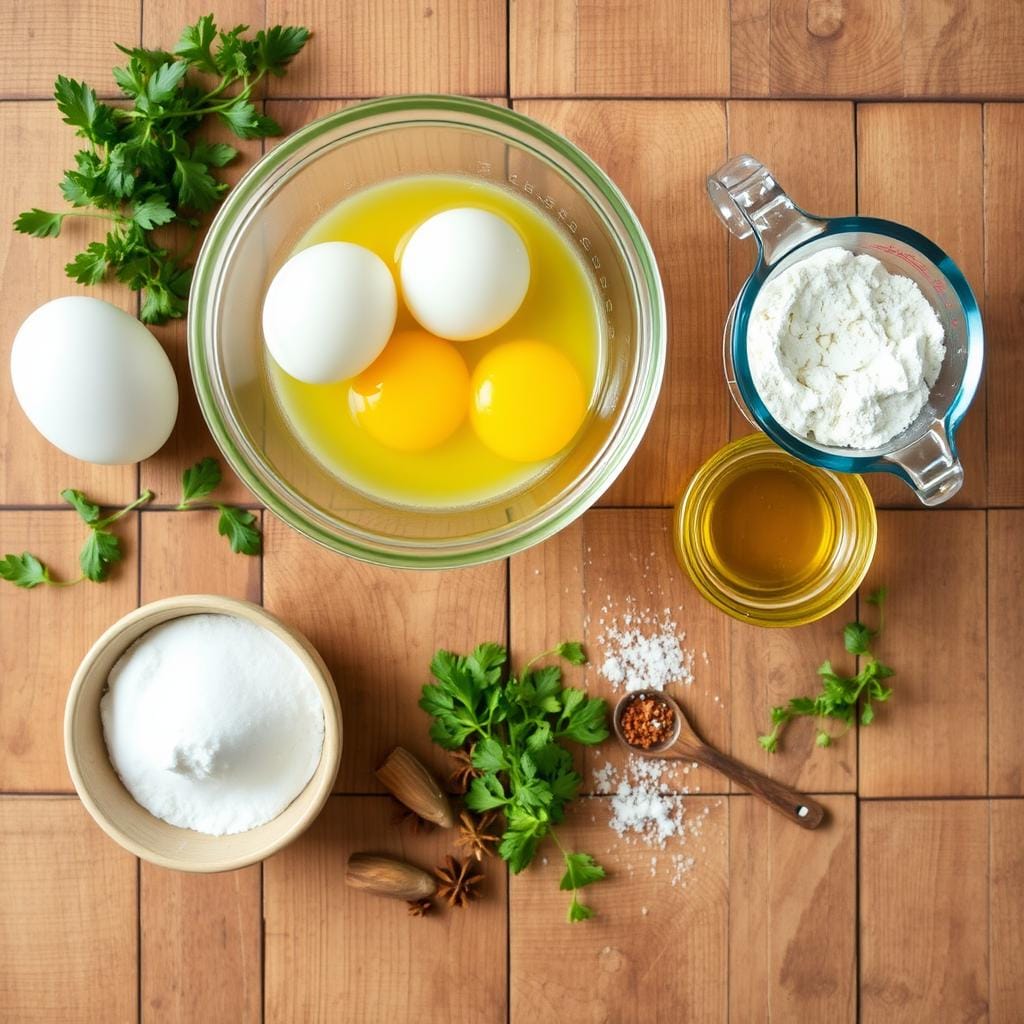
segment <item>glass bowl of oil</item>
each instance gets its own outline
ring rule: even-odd
[[[675,536],[678,558],[703,596],[735,619],[763,626],[796,626],[814,621],[837,609],[857,590],[870,565],[876,544],[877,526],[874,504],[862,478],[813,467],[787,454],[761,433],[730,442],[711,457],[695,474],[677,506]]]
[[[457,567],[505,557],[553,535],[593,504],[621,471],[643,436],[656,404],[664,369],[666,338],[664,295],[655,259],[643,229],[621,193],[601,169],[566,139],[515,111],[487,102],[451,96],[403,96],[346,107],[300,129],[260,159],[233,189],[213,222],[196,264],[188,322],[190,364],[201,408],[216,442],[236,473],[270,511],[311,539],[340,552],[378,564],[415,568]],[[394,271],[408,233],[417,222],[445,208],[470,205],[497,212],[517,229],[531,252],[531,289],[508,329],[556,343],[588,391],[587,414],[573,439],[553,456],[528,465],[504,465],[464,428],[426,456],[376,447],[347,421],[345,387],[300,385],[279,373],[265,354],[259,315],[269,281],[296,250],[322,240],[352,241],[376,252]],[[459,345],[470,372],[498,337]],[[400,310],[398,329],[414,326]],[[424,378],[424,392],[443,402]]]

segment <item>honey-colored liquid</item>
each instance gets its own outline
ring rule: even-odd
[[[818,572],[833,552],[834,530],[825,497],[803,468],[754,464],[726,481],[711,503],[709,513],[710,555],[724,573],[743,585],[773,590],[782,589]]]

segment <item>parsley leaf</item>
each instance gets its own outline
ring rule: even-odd
[[[215,502],[214,507],[219,510],[218,534],[227,536],[232,552],[256,556],[262,550],[262,541],[256,515],[250,511]],[[182,474],[182,497],[175,509],[186,510],[193,504],[209,496],[220,484],[223,479],[218,461],[211,457],[206,457],[187,469]]]
[[[65,217],[89,217],[106,222],[104,239],[91,241],[64,269],[70,278],[89,286],[113,278],[142,294],[140,317],[146,323],[161,323],[186,313],[194,237],[183,237],[172,250],[150,233],[177,220],[195,231],[199,215],[216,207],[230,186],[210,171],[225,167],[239,152],[231,145],[193,139],[208,118],[219,118],[241,138],[260,138],[282,130],[251,101],[256,87],[266,75],[281,75],[309,38],[306,28],[277,25],[246,37],[247,25],[219,31],[212,15],[204,15],[183,31],[173,51],[117,45],[128,63],[113,70],[114,81],[131,104],[117,107],[100,101],[91,85],[60,75],[54,86],[55,103],[63,119],[88,145],[75,154],[75,167],[64,172],[59,188],[70,209],[57,213],[35,207],[18,215],[13,226],[19,232],[41,238],[59,236]],[[189,79],[192,71],[215,76],[209,89]]]
[[[604,868],[597,864],[589,854],[562,851],[567,870],[560,881],[560,889],[573,891],[567,919],[572,923],[588,919],[593,916],[593,911],[579,901],[579,890],[587,885],[605,878],[606,874]]]
[[[182,498],[177,508],[184,509],[192,502],[206,498],[221,482],[222,476],[219,464],[215,458],[205,457],[196,464],[186,469],[182,476]]]
[[[261,535],[258,528],[253,525],[256,521],[255,513],[247,510],[225,505],[217,504],[220,515],[218,522],[218,533],[228,538],[231,549],[235,554],[258,555],[261,550]]]
[[[111,524],[153,498],[153,493],[147,490],[131,503],[102,518],[100,506],[93,502],[80,490],[68,488],[61,492],[61,498],[73,507],[78,515],[87,526],[89,533],[78,558],[82,575],[69,581],[54,581],[46,567],[36,556],[26,552],[19,556],[10,554],[0,560],[0,578],[27,589],[43,584],[54,586],[70,586],[87,579],[98,584],[107,578],[111,566],[123,557],[119,539],[109,528]]]
[[[15,230],[38,238],[55,237],[59,235],[66,214],[54,213],[35,208],[20,213],[14,222]]]
[[[473,780],[464,800],[468,808],[478,813],[501,810],[507,823],[498,850],[514,874],[529,866],[541,844],[549,835],[562,851],[567,867],[562,887],[573,891],[568,917],[573,921],[587,919],[592,912],[578,900],[578,889],[605,876],[603,870],[587,855],[564,851],[553,828],[564,820],[566,805],[577,796],[583,778],[574,769],[571,752],[561,744],[564,739],[592,745],[608,736],[606,702],[588,696],[581,690],[564,687],[558,666],[531,667],[541,658],[557,654],[576,665],[586,660],[580,643],[563,643],[532,660],[517,676],[501,681],[507,653],[503,646],[482,643],[468,657],[439,649],[429,667],[435,682],[424,685],[419,705],[431,716],[430,735],[442,748],[456,749],[472,743],[472,764],[481,774]]]
[[[69,488],[60,492],[61,499],[72,505],[85,523],[94,524],[100,517],[100,507],[96,504],[89,501],[82,491]]]
[[[786,705],[771,708],[770,715],[773,727],[771,732],[757,737],[759,743],[769,754],[778,751],[780,733],[790,721],[799,717],[813,717],[820,723],[815,736],[815,746],[823,748],[829,747],[858,720],[864,727],[874,722],[875,712],[871,702],[883,703],[891,697],[893,691],[881,681],[894,675],[894,670],[878,661],[871,649],[871,644],[881,636],[883,606],[887,596],[887,588],[881,587],[865,599],[879,610],[878,625],[874,630],[859,621],[845,625],[843,632],[844,647],[849,653],[866,659],[858,672],[852,676],[845,676],[836,671],[830,661],[826,661],[817,669],[823,692],[815,697],[792,697]],[[837,734],[830,733],[821,723],[829,719],[839,722],[844,728]]]
[[[24,589],[30,589],[39,585],[53,585],[54,583],[46,566],[41,563],[35,556],[24,551],[21,555],[9,554],[0,560],[0,578]]]
[[[79,562],[84,577],[94,582],[101,582],[105,580],[112,565],[123,558],[119,540],[110,530],[100,529],[93,529],[80,553]]]

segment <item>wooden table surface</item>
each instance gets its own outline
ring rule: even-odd
[[[266,514],[263,558],[231,556],[207,512],[173,513],[181,468],[214,451],[192,396],[181,324],[157,330],[178,371],[184,400],[173,440],[140,467],[98,468],[67,459],[31,429],[0,372],[0,551],[37,551],[58,570],[72,573],[82,530],[57,493],[69,485],[114,505],[152,487],[158,501],[122,523],[128,557],[105,585],[27,592],[0,586],[0,1021],[38,1021],[667,1022],[1024,1021],[1024,705],[1017,692],[1024,619],[1024,418],[1021,414],[1024,83],[1022,0],[519,0],[185,0],[37,0],[4,4],[0,19],[0,191],[5,222],[27,206],[59,203],[56,184],[76,145],[49,98],[56,73],[85,78],[112,95],[113,41],[170,46],[184,24],[213,5],[221,23],[306,23],[317,34],[285,79],[272,81],[265,107],[290,130],[357,98],[420,90],[468,93],[510,104],[575,139],[621,185],[650,234],[663,274],[671,319],[668,368],[657,414],[639,453],[599,506],[549,543],[509,560],[465,571],[415,574],[372,568],[319,549]],[[983,303],[988,347],[985,380],[960,436],[967,483],[949,507],[926,511],[896,482],[871,480],[879,508],[879,547],[866,587],[887,583],[892,594],[883,656],[896,667],[895,696],[873,724],[827,750],[812,750],[810,730],[793,727],[784,752],[770,759],[755,743],[770,704],[813,687],[815,666],[841,649],[839,630],[859,610],[855,600],[818,625],[771,632],[733,623],[698,598],[671,556],[670,506],[697,464],[746,427],[730,404],[719,361],[722,320],[751,263],[751,246],[731,243],[704,196],[703,177],[730,153],[756,153],[806,209],[894,218],[932,237],[958,261]],[[386,849],[429,865],[448,849],[447,836],[401,832],[371,770],[396,742],[443,768],[415,702],[433,649],[507,639],[518,657],[578,635],[594,645],[602,606],[672,606],[689,645],[708,653],[683,701],[713,742],[821,798],[831,819],[819,834],[792,828],[709,772],[692,773],[688,813],[708,812],[704,846],[684,888],[650,867],[651,851],[616,841],[603,798],[582,803],[565,831],[607,864],[612,878],[591,892],[597,920],[569,927],[554,858],[513,879],[492,863],[483,900],[466,911],[411,921],[403,907],[346,890],[342,870],[351,850]],[[259,600],[309,635],[334,671],[346,717],[345,753],[334,796],[310,833],[268,862],[231,874],[195,878],[142,865],[101,834],[75,797],[62,754],[62,712],[70,675],[95,636],[131,607],[167,595],[199,590]],[[6,353],[20,320],[44,299],[78,291],[61,268],[90,232],[73,225],[60,240],[38,241],[0,230],[0,344]],[[91,291],[134,311],[133,297],[111,286]],[[574,679],[606,693],[598,672],[575,670]],[[235,480],[231,498],[253,501]]]

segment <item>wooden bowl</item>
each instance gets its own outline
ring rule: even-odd
[[[338,770],[341,750],[341,709],[332,679],[322,659],[306,638],[258,606],[246,602],[213,595],[187,595],[160,600],[136,609],[111,626],[92,646],[72,680],[65,711],[64,732],[66,759],[74,785],[86,809],[109,836],[136,856],[163,867],[192,872],[214,872],[234,870],[266,858],[295,839],[313,822],[328,798]],[[120,656],[143,634],[169,619],[201,613],[227,614],[248,620],[270,631],[291,649],[309,671],[321,695],[324,709],[324,743],[319,766],[303,790],[279,816],[262,826],[234,835],[214,836],[175,826],[155,817],[135,801],[123,785],[110,762],[102,728],[99,702],[106,690],[108,674]]]

